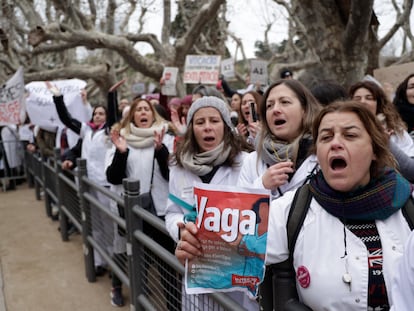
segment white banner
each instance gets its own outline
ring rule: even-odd
[[[0,86],[0,125],[11,124],[16,124],[23,123],[25,118],[24,99],[24,86],[23,67],[19,67],[15,74],[7,81],[4,85]]]
[[[254,84],[259,83],[261,84],[259,85],[267,85],[268,83],[268,74],[267,67],[268,63],[267,61],[257,60],[251,60],[250,65],[251,70],[250,71],[250,83]]]
[[[216,84],[218,80],[220,69],[220,64],[221,56],[217,55],[187,55],[186,57],[184,73],[184,83],[200,84]]]
[[[32,124],[38,125],[45,129],[52,129],[57,127],[64,128],[64,126],[59,119],[55,106],[52,93],[48,90],[44,81],[37,81],[26,84],[26,88],[29,93],[29,95],[26,100],[26,109]],[[52,84],[57,86],[64,97],[64,101],[67,108],[72,117],[82,122],[90,121],[91,117],[90,106],[83,103],[81,96],[81,90],[85,88],[87,82],[77,79],[51,81]]]
[[[176,67],[164,67],[164,70],[162,76],[164,83],[161,88],[161,93],[168,96],[176,96],[177,94],[176,87],[178,72],[178,68]]]

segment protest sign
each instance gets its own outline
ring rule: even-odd
[[[203,84],[216,84],[218,80],[220,69],[220,62],[221,56],[217,55],[187,55],[186,57],[184,73],[184,83]]]
[[[409,62],[411,63],[407,63],[399,65],[395,65],[387,67],[375,69],[373,73],[375,79],[379,81],[383,86],[385,82],[386,83],[390,83],[395,90],[399,84],[409,75],[414,72],[414,62]]]
[[[199,229],[197,236],[202,246],[202,256],[186,262],[185,283],[187,294],[208,293],[216,291],[243,291],[253,298],[257,295],[258,287],[264,276],[265,268],[265,260],[269,206],[269,193],[262,189],[247,189],[233,186],[211,185],[197,182],[194,186],[194,195],[196,200],[197,214],[196,224]]]
[[[222,75],[226,78],[231,78],[235,77],[234,66],[234,60],[233,58],[229,58],[221,61],[221,71]]]
[[[16,124],[23,123],[25,118],[24,99],[24,86],[23,67],[19,67],[15,74],[7,81],[4,85],[0,86],[0,125],[12,124]]]
[[[63,128],[64,126],[59,119],[55,106],[51,92],[48,90],[44,81],[35,81],[26,85],[26,90],[30,93],[26,100],[26,109],[32,123],[48,130],[59,128]],[[77,79],[51,81],[51,83],[57,87],[64,97],[64,101],[67,108],[72,117],[82,122],[85,122],[91,119],[90,106],[84,105],[81,96],[81,90],[85,88],[87,82]]]
[[[267,61],[257,60],[251,60],[250,65],[250,83],[254,84],[258,83],[261,85],[267,85],[268,83],[268,71],[267,69],[268,63]]]
[[[178,73],[178,68],[176,67],[164,67],[164,70],[162,76],[164,83],[161,88],[161,93],[168,96],[177,96],[176,85]]]
[[[135,95],[141,95],[145,93],[146,92],[146,88],[145,83],[141,82],[137,82],[139,83],[134,83],[131,87],[131,92]]]

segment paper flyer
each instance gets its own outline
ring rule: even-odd
[[[196,183],[194,187],[194,194],[196,202],[197,214],[196,224],[199,229],[197,236],[201,243],[203,255],[186,263],[185,285],[187,294],[210,293],[216,291],[244,291],[252,298],[257,296],[258,287],[263,279],[265,270],[265,259],[269,209],[269,197],[268,192],[262,189],[249,189],[237,187]]]

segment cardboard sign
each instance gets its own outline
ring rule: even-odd
[[[374,76],[383,86],[385,82],[386,83],[390,83],[395,90],[401,82],[409,75],[414,73],[414,62],[391,66],[383,68],[379,68],[374,70]]]
[[[218,80],[220,69],[220,64],[221,56],[217,55],[187,55],[186,57],[184,73],[184,83],[200,84],[216,84]]]
[[[24,88],[23,67],[19,67],[19,68],[16,72],[4,85],[0,86],[0,125],[12,124],[16,124],[23,123],[25,118],[24,97]]]

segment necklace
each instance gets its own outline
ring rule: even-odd
[[[273,151],[273,153],[276,158],[279,162],[290,161],[291,161],[289,157],[289,152],[291,145],[287,146],[286,151],[285,160],[282,160],[279,155],[277,151],[273,142],[272,142],[271,146]]]

